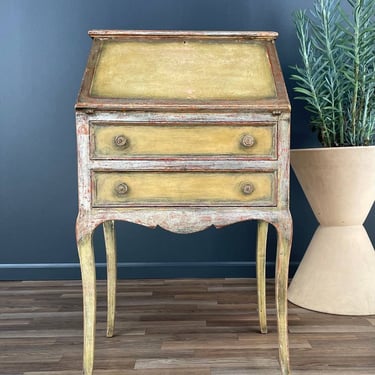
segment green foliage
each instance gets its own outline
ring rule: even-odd
[[[298,94],[297,98],[306,101],[306,108],[311,114],[311,122],[313,129],[317,131],[319,139],[323,146],[329,147],[338,146],[358,146],[375,144],[375,0],[345,0],[351,12],[345,12],[341,0],[315,0],[311,11],[299,10],[295,12],[294,17],[302,62],[301,66],[294,67],[295,72],[292,76],[296,83],[295,90]]]

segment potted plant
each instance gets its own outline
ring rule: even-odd
[[[293,15],[303,64],[295,67],[292,77],[296,84],[297,98],[305,101],[307,110],[310,114],[310,123],[323,147],[314,149],[291,150],[291,164],[320,225],[316,231],[289,288],[289,300],[297,305],[318,311],[349,315],[375,314],[375,252],[363,225],[375,199],[375,107],[375,0],[315,0],[311,11],[299,10]]]

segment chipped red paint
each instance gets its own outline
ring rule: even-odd
[[[77,129],[77,134],[81,135],[85,135],[89,134],[89,128],[87,124],[84,124],[80,125]]]

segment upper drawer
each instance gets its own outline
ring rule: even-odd
[[[93,122],[90,127],[91,147],[91,159],[108,159],[113,158],[117,159],[133,157],[174,156],[247,156],[255,158],[275,159],[277,154],[276,149],[276,136],[277,129],[276,122],[263,123],[217,124],[202,123],[198,124],[178,124],[112,123],[99,123]]]

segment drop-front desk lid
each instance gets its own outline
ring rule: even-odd
[[[89,32],[93,42],[77,103],[75,108],[88,108],[108,110],[142,110],[146,109],[163,110],[249,110],[290,111],[289,103],[274,43],[278,33],[271,32],[141,31],[95,30]]]

